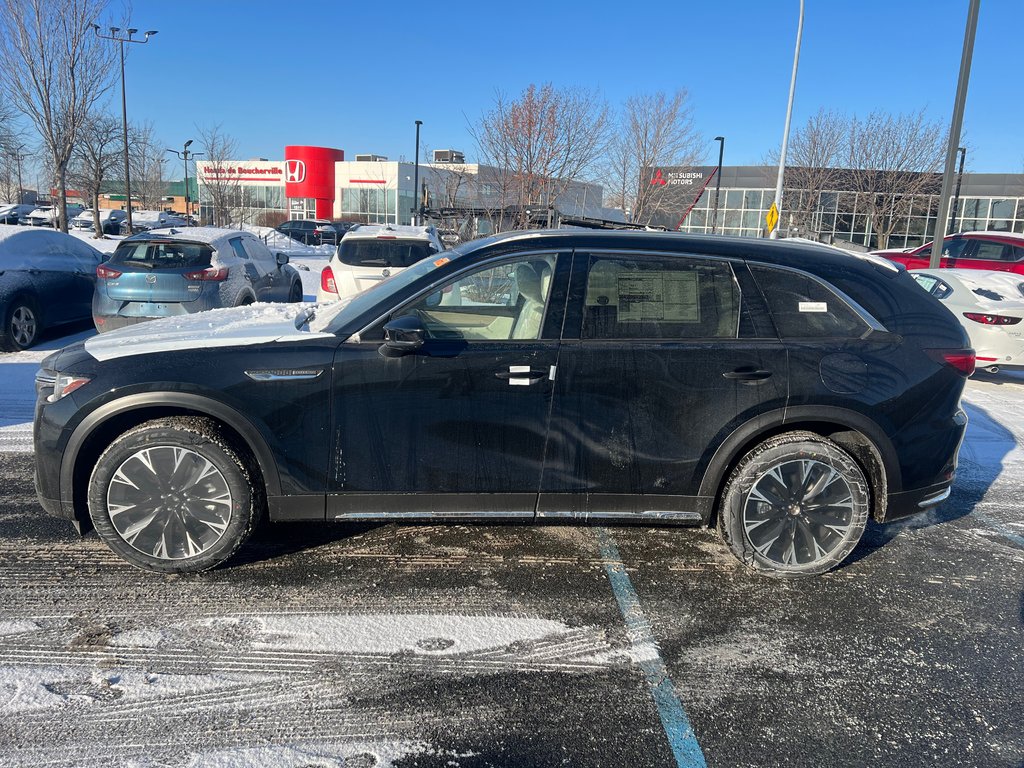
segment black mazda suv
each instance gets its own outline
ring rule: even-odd
[[[253,305],[155,321],[73,344],[45,359],[38,375],[34,433],[38,494],[44,508],[85,530],[90,524],[115,552],[140,568],[169,572],[201,571],[232,556],[264,514],[272,521],[384,519],[571,520],[715,526],[740,561],[775,576],[818,574],[837,566],[857,545],[869,516],[881,523],[932,507],[948,497],[967,420],[959,400],[975,361],[966,334],[952,314],[891,262],[808,244],[642,232],[545,231],[513,233],[472,242],[425,260],[349,299],[324,306]]]

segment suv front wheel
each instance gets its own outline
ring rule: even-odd
[[[821,574],[835,567],[851,553],[863,534],[870,510],[870,490],[864,474],[855,460],[834,442],[810,432],[793,432],[770,438],[757,446],[743,457],[730,475],[722,497],[718,518],[719,530],[734,555],[747,565],[774,576],[789,577]]]
[[[170,417],[147,422],[119,436],[99,457],[89,483],[89,513],[97,533],[114,552],[140,568],[161,572],[195,572],[210,569],[228,559],[252,533],[262,507],[262,494],[253,480],[257,475],[248,456],[234,447],[214,421],[193,417]]]

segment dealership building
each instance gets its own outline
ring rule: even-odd
[[[215,218],[213,209],[219,192],[229,192],[231,219],[263,224],[276,220],[311,218],[355,220],[370,223],[410,224],[417,198],[416,185],[418,176],[424,207],[467,208],[500,207],[501,196],[495,168],[465,162],[463,153],[453,150],[435,150],[433,164],[392,161],[378,155],[358,154],[348,161],[343,150],[325,147],[286,145],[283,159],[215,162],[196,160],[200,219],[209,222]],[[551,205],[578,215],[599,218],[609,215],[601,206],[602,186],[572,181]]]
[[[717,226],[714,226],[716,189],[715,166],[694,168],[662,167],[652,169],[643,182],[656,187],[655,218],[651,223],[692,233],[720,233],[730,235],[758,237],[765,235],[765,218],[775,198],[776,168],[759,166],[723,167],[718,201]],[[955,224],[956,231],[986,230],[1024,232],[1024,174],[988,174],[964,173],[961,180]],[[831,242],[846,241],[872,249],[879,247],[877,234],[873,232],[871,218],[864,209],[863,200],[850,189],[838,188],[819,192],[806,208],[811,214],[799,222],[787,215],[786,200],[795,193],[787,187],[779,228],[790,235],[808,236]],[[886,247],[895,248],[917,246],[934,238],[939,202],[937,176],[933,194],[916,195],[899,209],[904,212],[896,222]]]

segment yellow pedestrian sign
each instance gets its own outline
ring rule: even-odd
[[[769,234],[775,229],[779,219],[779,212],[775,202],[773,202],[765,218]]]

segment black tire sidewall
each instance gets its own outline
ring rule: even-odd
[[[824,573],[838,566],[853,550],[860,540],[870,514],[871,500],[870,487],[859,465],[846,451],[827,439],[808,434],[793,434],[767,440],[744,456],[731,474],[723,494],[718,519],[719,531],[734,555],[747,566],[779,578],[793,578]],[[760,555],[747,539],[743,521],[743,505],[754,483],[775,464],[796,459],[813,459],[829,465],[842,474],[851,491],[855,504],[855,510],[849,533],[839,545],[825,556],[811,563],[797,567],[786,567]]]
[[[214,431],[203,425],[191,426],[187,420],[167,419],[146,423],[118,437],[103,453],[98,460],[89,481],[88,502],[90,517],[98,534],[114,552],[132,564],[145,570],[168,573],[198,572],[210,569],[230,558],[251,534],[257,519],[257,490],[253,487],[252,474],[244,458]],[[114,474],[124,461],[141,448],[153,448],[160,446],[175,446],[192,450],[209,460],[223,475],[232,495],[231,516],[227,527],[220,539],[208,549],[195,557],[172,560],[161,559],[147,555],[128,544],[115,529],[108,512],[106,498],[107,490]]]

